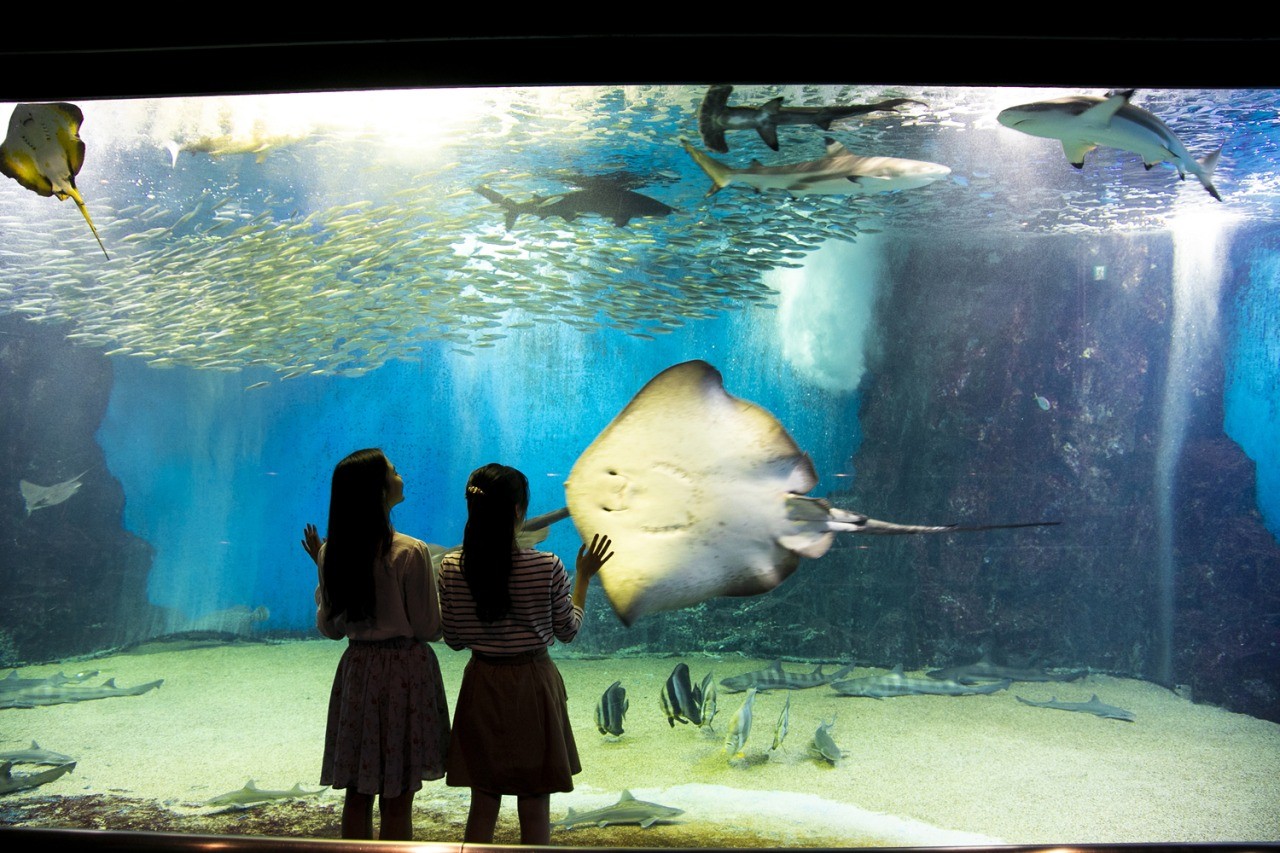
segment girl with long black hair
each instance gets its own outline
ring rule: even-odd
[[[515,538],[525,519],[529,498],[527,478],[517,469],[491,462],[471,473],[466,488],[468,515],[461,552],[447,555],[440,570],[440,597],[445,641],[451,648],[472,650],[459,692],[447,762],[447,785],[472,789],[465,843],[491,843],[503,795],[516,795],[522,844],[548,844],[550,835],[549,794],[573,790],[572,778],[581,768],[567,712],[565,684],[546,650],[557,640],[571,642],[581,625],[589,581],[612,555],[608,536],[593,536],[591,544],[580,546],[572,584],[561,560],[553,554],[520,548]]]
[[[304,531],[303,547],[317,562],[320,577],[316,593],[318,630],[328,638],[349,640],[336,672],[330,696],[321,782],[346,791],[342,820],[342,837],[372,839],[374,798],[378,798],[382,840],[412,840],[412,800],[424,781],[443,777],[449,730],[447,702],[438,662],[427,642],[442,636],[437,585],[425,542],[395,531],[390,522],[390,509],[403,500],[403,480],[380,449],[355,451],[339,462],[333,473],[327,535],[323,544],[311,524]]]

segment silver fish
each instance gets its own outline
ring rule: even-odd
[[[771,750],[776,750],[781,746],[788,732],[789,722],[790,694],[788,694],[776,726]]]
[[[750,688],[742,705],[735,713],[731,721],[725,742],[725,749],[731,757],[742,757],[744,747],[751,729],[753,710],[753,703],[757,692],[755,688]]]

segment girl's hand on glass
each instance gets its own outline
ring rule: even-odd
[[[607,561],[612,557],[614,552],[610,550],[611,540],[607,535],[599,534],[594,534],[589,546],[584,542],[579,550],[576,562],[576,571],[580,576],[588,579],[594,576]]]

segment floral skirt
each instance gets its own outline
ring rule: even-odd
[[[560,674],[545,650],[509,656],[482,655],[473,652],[464,674],[457,701],[447,763],[447,786],[476,788],[492,794],[534,795],[573,791],[572,776],[582,770],[568,716],[566,690]]]
[[[438,661],[432,648],[410,637],[381,641],[350,641],[339,663],[330,695],[321,782],[336,788],[351,788],[360,793],[392,798],[421,789],[423,781],[443,777],[450,734],[447,702]]]

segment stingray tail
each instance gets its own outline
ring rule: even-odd
[[[66,194],[73,199],[89,226],[95,238],[108,261],[110,257],[91,218],[84,201],[78,190],[73,186],[66,191]]]
[[[951,524],[931,525],[902,524],[874,519],[861,514],[833,507],[822,507],[826,514],[824,521],[826,528],[833,531],[879,535],[903,535],[977,531],[999,529],[1009,529],[1059,525],[1060,521],[1046,521],[972,525]],[[789,501],[789,506],[804,506],[794,501]],[[816,506],[809,509],[811,514],[820,508]]]

